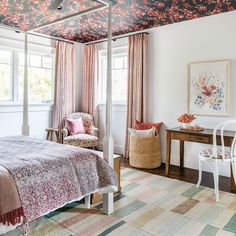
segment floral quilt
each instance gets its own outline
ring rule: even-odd
[[[55,209],[64,205],[69,202],[82,198],[84,196],[97,191],[104,192],[111,192],[116,190],[117,182],[117,178],[114,170],[110,167],[106,161],[88,150],[76,147],[56,143],[48,141],[35,139],[22,136],[12,136],[8,137],[0,138],[0,165],[7,169],[13,178],[18,192],[20,201],[26,221],[31,221]],[[5,189],[0,189],[1,193]]]

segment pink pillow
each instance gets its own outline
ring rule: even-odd
[[[162,122],[156,123],[144,123],[137,120],[135,120],[135,126],[134,128],[138,130],[142,130],[151,129],[153,127],[155,127],[157,131],[157,135],[158,134],[160,133],[160,129],[162,124]]]
[[[65,122],[67,128],[68,128],[70,135],[75,135],[80,133],[84,134],[85,132],[85,130],[83,124],[82,117],[79,118],[74,120],[66,119]]]

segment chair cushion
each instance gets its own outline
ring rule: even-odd
[[[201,151],[200,154],[201,156],[206,158],[210,158],[213,152],[213,150],[211,149],[205,149]],[[222,159],[222,149],[217,149],[217,159]],[[225,159],[229,159],[230,157],[230,152],[225,150]]]
[[[79,117],[81,118],[71,120],[69,119],[65,119],[65,125],[69,131],[70,135],[75,135],[80,133],[84,134],[85,133],[85,129],[83,125],[82,117]]]
[[[71,114],[64,118],[67,119],[74,120],[80,118],[82,118],[83,122],[84,130],[85,128],[85,133],[92,135],[95,135],[94,130],[90,128],[93,126],[94,126],[94,120],[93,115],[87,113],[77,112]]]
[[[86,134],[75,134],[77,135],[68,136],[64,138],[64,143],[67,144],[68,144],[81,147],[97,147],[99,143],[99,141],[98,137]]]

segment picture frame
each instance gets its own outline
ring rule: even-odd
[[[209,61],[195,62],[188,64],[187,69],[187,109],[189,113],[197,115],[208,116],[229,116],[231,112],[231,60],[218,60],[214,61]]]

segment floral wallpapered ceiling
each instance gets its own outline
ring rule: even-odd
[[[50,10],[51,1],[56,1],[54,0],[2,0],[0,3],[0,22],[7,25],[19,28],[23,30],[26,30],[32,27],[37,26],[68,15],[78,12],[89,9],[92,7],[100,5],[97,2],[89,0],[64,0],[62,3],[62,10]]]
[[[236,0],[117,0],[113,7],[113,35],[120,35],[125,33],[137,31],[168,24],[179,22],[226,12],[236,10]],[[96,1],[82,0],[64,0],[62,11],[54,10],[47,10],[51,0],[4,0],[0,2],[0,23],[20,28],[24,30],[37,25],[83,10],[100,5]],[[42,29],[38,32],[83,43],[105,38],[107,31],[107,9],[103,9],[96,12],[86,15]]]

